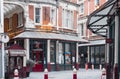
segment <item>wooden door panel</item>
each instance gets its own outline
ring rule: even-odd
[[[39,51],[34,51],[33,54],[33,59],[36,63],[34,67],[32,68],[33,72],[38,72],[43,71],[44,66],[43,68],[43,66],[44,62],[43,64],[44,59],[43,61],[44,57],[43,56],[43,52]]]

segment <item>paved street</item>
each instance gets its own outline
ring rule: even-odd
[[[79,69],[77,72],[77,79],[102,79],[100,78],[102,73],[101,70],[96,69],[94,70],[89,69],[89,70],[86,71],[85,69]],[[56,71],[58,72],[53,71],[48,73],[48,79],[74,79],[71,77],[73,77],[72,73],[73,75],[73,71],[69,70],[71,71]],[[29,78],[25,78],[28,79],[44,79],[44,72],[32,72],[31,71],[30,76]]]

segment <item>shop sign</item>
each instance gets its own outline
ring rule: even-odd
[[[112,43],[112,39],[111,38],[107,38],[106,41],[106,43]]]

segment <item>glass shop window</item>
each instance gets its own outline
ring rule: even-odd
[[[59,57],[58,58],[59,64],[64,64],[64,60],[63,49],[63,44],[61,43],[59,43]]]
[[[55,42],[51,42],[50,47],[50,61],[53,65],[55,62]]]
[[[70,48],[70,44],[65,44],[65,53],[64,51],[65,55],[65,63],[67,64],[71,64],[71,55]]]

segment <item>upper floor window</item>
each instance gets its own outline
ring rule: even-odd
[[[85,25],[81,24],[81,36],[85,35],[84,34],[84,26]]]
[[[50,14],[50,23],[53,25],[57,24],[56,23],[56,10],[55,9],[51,9]]]
[[[8,29],[11,30],[12,28],[12,17],[10,17],[9,20],[9,25]]]
[[[95,6],[99,5],[100,0],[99,2],[99,0],[95,0]]]
[[[80,5],[80,13],[83,14],[84,12],[84,4],[82,2]]]
[[[40,18],[41,18],[40,14],[41,10],[40,8],[35,8],[35,23],[40,23]]]
[[[21,12],[22,13],[18,13],[18,27],[24,26],[23,25],[23,13]]]
[[[83,37],[84,33],[84,27],[82,23],[81,25],[81,34]]]
[[[66,28],[72,29],[73,27],[73,11],[67,10],[68,9],[63,9],[62,14],[62,26]]]

